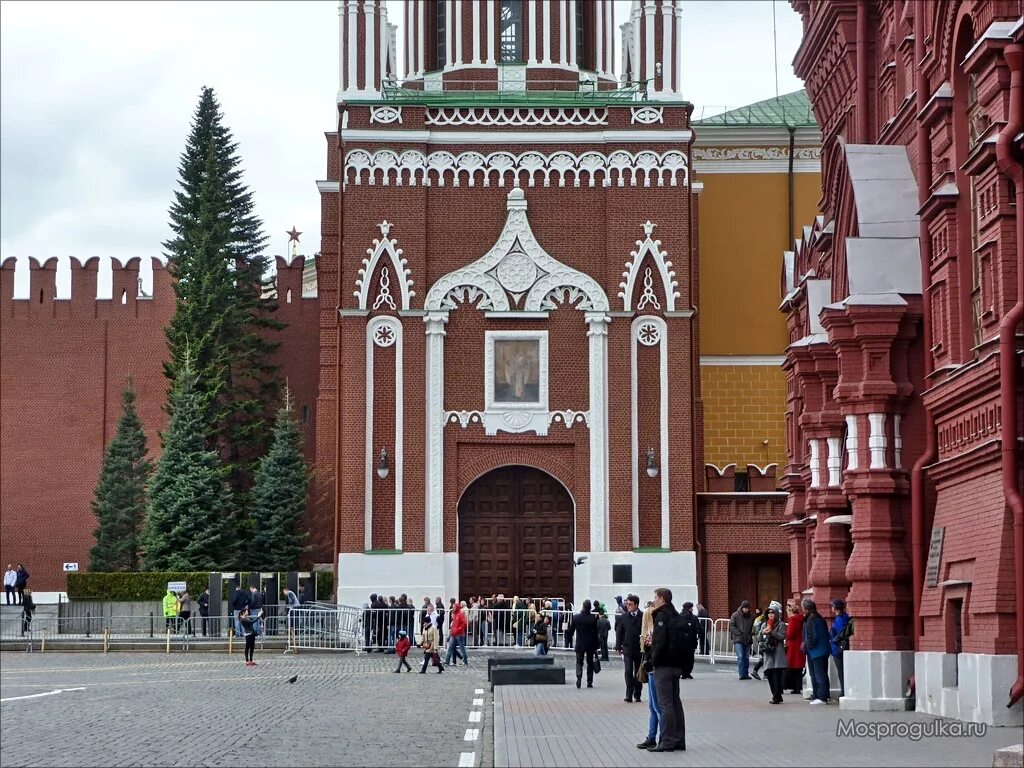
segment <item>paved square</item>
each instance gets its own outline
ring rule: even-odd
[[[256,655],[257,667],[245,669],[241,654],[181,654],[3,653],[0,657],[0,760],[2,766],[340,766],[486,766],[491,764],[490,739],[480,732],[475,740],[465,741],[467,729],[489,729],[492,710],[485,663],[420,675],[416,657],[409,655],[415,672],[394,675],[395,655],[286,655],[268,652]],[[482,712],[482,721],[470,721],[471,712]],[[286,681],[297,673],[295,685]]]

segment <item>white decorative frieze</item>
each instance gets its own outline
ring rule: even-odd
[[[640,107],[631,107],[631,124],[635,124],[650,125],[664,122],[663,115],[663,107],[647,106]]]
[[[694,160],[709,161],[744,160],[789,160],[789,149],[784,147],[695,147],[692,150]],[[793,159],[812,160],[820,159],[821,151],[819,147],[797,147],[794,151]]]
[[[600,186],[675,186],[688,184],[687,157],[682,151],[672,150],[661,153],[650,151],[631,152],[620,150],[609,153],[590,151],[579,154],[563,151],[547,154],[535,151],[521,153],[497,152],[486,155],[473,151],[456,154],[440,151],[427,154],[417,150],[396,151],[389,149],[370,150],[352,149],[346,157],[346,185],[351,175],[356,185],[361,185],[365,179],[369,185],[447,185],[490,186],[496,174],[498,186],[551,186],[553,182],[558,186]]]
[[[493,436],[500,432],[517,433],[534,433],[540,436],[546,436],[554,424],[561,423],[568,429],[578,424],[589,425],[589,411],[566,410],[562,411],[521,411],[491,412],[474,410],[472,411],[446,411],[445,418],[447,424],[457,424],[464,429],[473,424],[482,424],[486,435]]]
[[[401,248],[397,248],[397,240],[389,237],[392,224],[386,220],[378,225],[383,238],[373,240],[373,247],[367,249],[368,256],[362,260],[362,267],[357,271],[356,290],[352,293],[358,300],[358,309],[367,310],[372,278],[380,258],[387,258],[395,272],[400,293],[402,310],[410,310],[410,300],[417,294],[412,289],[414,282],[411,278],[411,271],[408,267]],[[395,310],[395,302],[390,293],[390,278],[382,271],[381,284],[377,298],[372,309],[377,309],[384,304]]]
[[[438,107],[426,109],[425,125],[450,127],[459,126],[510,126],[519,127],[542,126],[599,126],[607,124],[608,108],[539,108],[517,107],[496,108],[474,107]]]
[[[402,124],[402,107],[398,106],[384,105],[386,106],[376,106],[371,108],[370,119],[370,123],[389,124]]]
[[[648,220],[643,226],[645,239],[636,241],[637,250],[630,252],[631,259],[625,263],[625,269],[618,296],[622,299],[624,311],[632,311],[633,294],[641,265],[649,253],[658,270],[666,300],[666,311],[675,311],[675,302],[680,296],[676,274],[672,268],[672,262],[667,260],[668,253],[661,250],[661,241],[653,239],[653,231],[657,225]],[[652,272],[649,267],[645,272],[644,290],[636,310],[642,309],[653,301],[655,308],[661,308],[653,291],[653,286],[645,277]]]

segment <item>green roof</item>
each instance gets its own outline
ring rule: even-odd
[[[818,127],[806,91],[802,89],[795,92],[768,99],[693,122],[694,126],[783,127]]]

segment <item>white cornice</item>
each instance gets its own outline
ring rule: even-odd
[[[594,131],[438,131],[348,129],[342,131],[342,140],[348,142],[383,142],[389,144],[413,143],[424,144],[557,144],[650,143],[689,143],[693,135],[691,130],[628,130]]]
[[[789,173],[789,160],[729,160],[713,161],[693,160],[694,170],[698,175],[713,174]],[[793,164],[793,173],[821,173],[821,161],[816,159],[808,160],[796,159]]]
[[[340,181],[322,180],[317,180],[316,184],[319,192],[321,193],[340,192]]]

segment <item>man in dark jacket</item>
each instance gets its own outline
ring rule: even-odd
[[[29,572],[24,568],[23,564],[19,563],[16,570],[15,588],[17,592],[17,596],[18,604],[23,604],[24,600],[24,594],[29,578]]]
[[[752,642],[754,617],[751,613],[749,601],[743,600],[738,608],[732,615],[730,619],[729,630],[730,641],[733,643],[737,659],[737,668],[739,680],[750,680],[749,669],[749,661]]]
[[[706,608],[702,603],[698,602],[695,613],[699,623],[699,630],[698,635],[700,656],[707,655],[708,633],[710,623],[709,618],[709,614]]]
[[[830,696],[830,684],[828,670],[830,651],[829,629],[824,619],[817,611],[815,601],[805,598],[801,603],[804,611],[803,642],[810,672],[813,693],[810,705],[828,703]]]
[[[250,614],[253,620],[253,627],[256,635],[263,634],[262,621],[265,615],[264,608],[264,601],[263,596],[256,586],[250,586],[249,606]]]
[[[681,678],[686,679],[693,679],[692,674],[694,663],[694,656],[698,643],[699,623],[693,612],[693,603],[684,601],[680,615],[680,622],[684,637],[684,655]]]
[[[685,749],[685,717],[680,696],[680,680],[685,659],[684,650],[686,643],[680,617],[672,602],[672,591],[667,588],[659,588],[654,591],[653,631],[652,635],[651,658],[654,670],[654,679],[661,721],[661,742],[649,752],[668,752]]]
[[[238,584],[231,598],[229,607],[234,617],[234,628],[236,636],[240,637],[243,636],[243,631],[238,614],[249,607],[249,597],[240,584]]]
[[[584,660],[586,661],[587,681],[587,687],[592,689],[595,666],[595,654],[598,648],[597,618],[592,612],[590,600],[584,600],[581,612],[575,615],[566,633],[566,644],[573,643],[575,638],[574,646],[576,653],[576,688],[580,688],[583,674]]]
[[[623,657],[626,688],[624,702],[640,702],[643,684],[637,677],[642,655],[640,644],[640,637],[643,618],[639,608],[639,597],[630,593],[624,601],[625,611],[616,618],[616,640],[615,651]]]
[[[210,595],[209,587],[200,595],[197,601],[199,614],[201,619],[202,636],[207,636],[208,619],[209,615]]]

